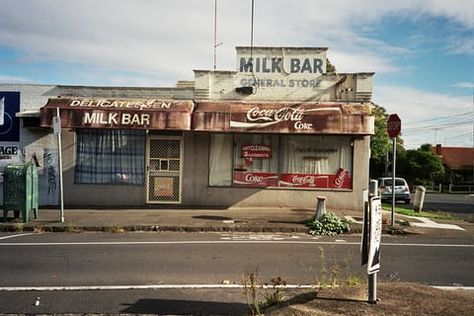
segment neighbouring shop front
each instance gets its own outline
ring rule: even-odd
[[[317,195],[326,195],[329,208],[360,208],[362,204],[362,191],[367,188],[370,136],[374,130],[370,99],[372,73],[348,74],[326,74],[326,48],[253,48],[251,60],[248,47],[238,47],[237,52],[237,71],[196,70],[193,82],[181,82],[174,88],[124,88],[57,86],[42,94],[46,100],[36,108],[40,123],[33,127],[23,124],[22,129],[27,136],[20,143],[20,147],[42,149],[54,153],[54,138],[51,133],[53,118],[59,109],[61,121],[65,205],[69,207],[210,207],[314,207]],[[22,107],[18,116],[25,122],[31,111]]]

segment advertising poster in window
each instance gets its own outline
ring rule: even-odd
[[[346,170],[340,168],[336,174],[304,174],[294,173],[282,174],[279,183],[280,187],[287,187],[318,188],[343,189],[351,189],[351,184],[352,182],[350,173]]]
[[[262,144],[245,144],[240,146],[240,163],[234,171],[234,175],[233,179],[234,185],[241,186],[263,187],[278,186],[278,174],[273,172],[268,172],[269,166],[269,161],[272,157],[272,150],[270,145]]]
[[[278,182],[278,175],[273,173],[249,172],[234,172],[234,185],[241,186],[264,187],[273,187],[277,186]]]

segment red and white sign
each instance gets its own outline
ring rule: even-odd
[[[268,159],[272,158],[272,156],[271,147],[267,145],[255,144],[251,144],[247,145],[243,145],[241,149],[241,154],[242,158],[253,158]]]
[[[401,121],[397,114],[391,114],[388,119],[387,124],[387,132],[390,138],[394,138],[398,136],[401,130]]]
[[[234,172],[234,180],[233,178],[234,185],[248,186],[259,187],[276,187],[278,183],[278,175],[274,173],[263,173],[255,172],[257,173],[239,172]]]
[[[294,187],[317,188],[324,188],[347,189],[351,189],[351,176],[347,170],[340,169],[337,174],[281,174],[279,183],[280,187]]]

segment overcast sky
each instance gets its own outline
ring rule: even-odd
[[[446,146],[474,147],[474,0],[348,0],[327,1],[313,0],[255,0],[254,46],[302,46],[329,47],[327,55],[339,72],[375,72],[373,101],[385,107],[389,113],[397,113],[402,120],[402,136],[407,148],[416,148],[425,143],[440,143]],[[213,69],[214,0],[43,0],[0,0],[0,82],[7,83],[17,82],[34,83],[111,86],[173,86],[177,80],[193,80],[193,69]],[[250,46],[251,0],[218,0],[218,36],[217,69],[236,70],[235,46]]]

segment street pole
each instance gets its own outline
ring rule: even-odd
[[[58,106],[56,113],[56,120],[54,128],[55,131],[54,131],[57,136],[58,150],[58,158],[59,172],[60,192],[59,190],[60,196],[60,222],[64,224],[64,208],[63,187],[63,170],[62,166],[61,135],[61,130],[60,111]]]
[[[396,143],[397,145],[396,137],[393,137],[393,145],[392,172],[392,197],[391,216],[391,226],[393,227],[395,224],[395,183],[396,163]]]

